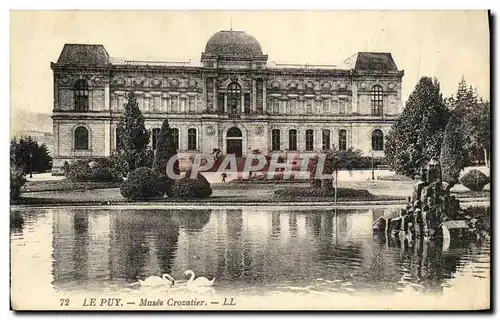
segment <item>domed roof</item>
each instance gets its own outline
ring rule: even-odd
[[[216,33],[208,40],[205,50],[205,54],[216,55],[232,55],[255,56],[262,56],[262,49],[258,41],[253,37],[242,31],[227,31],[223,30]]]

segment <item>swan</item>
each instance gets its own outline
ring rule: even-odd
[[[138,280],[142,287],[143,286],[149,286],[147,287],[156,286],[160,286],[165,285],[172,286],[175,284],[175,280],[168,274],[163,274],[162,277],[156,276],[151,276],[147,278],[144,280]]]
[[[198,277],[197,279],[193,279],[195,278],[195,275],[193,271],[191,270],[186,270],[184,273],[184,275],[190,275],[190,277],[187,282],[187,285],[190,286],[196,286],[203,287],[212,286],[214,285],[215,277],[211,280],[209,280],[205,277]]]

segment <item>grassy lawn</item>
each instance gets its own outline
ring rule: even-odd
[[[74,182],[67,180],[45,181],[27,182],[23,188],[21,204],[33,204],[98,203],[102,204],[128,202],[121,195],[118,187],[121,183],[111,182]],[[312,202],[316,201],[323,202],[333,201],[333,197],[316,197],[311,194],[284,199],[275,196],[275,191],[284,188],[293,188],[300,189],[309,187],[309,182],[281,183],[271,184],[247,183],[212,183],[213,193],[211,197],[200,201],[209,202],[284,202],[291,201]],[[339,201],[361,201],[404,200],[413,193],[414,181],[397,181],[363,180],[361,181],[339,181],[338,187],[360,190],[367,190],[371,196],[345,198],[339,197]],[[456,185],[451,192],[458,198],[490,198],[489,184],[483,191],[478,192],[470,191],[461,185]],[[172,201],[168,198],[163,201]]]
[[[82,190],[103,189],[120,187],[121,182],[76,182],[69,180],[64,179],[62,180],[35,181],[27,181],[22,188],[22,192],[30,192],[53,191]]]

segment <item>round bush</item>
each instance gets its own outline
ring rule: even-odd
[[[460,179],[460,181],[464,186],[473,191],[479,191],[483,190],[484,186],[489,183],[489,177],[479,170],[475,169],[473,169],[463,175]]]
[[[120,188],[120,191],[123,197],[132,200],[146,199],[157,198],[162,197],[164,193],[164,187],[163,182],[161,178],[157,176],[156,172],[150,168],[142,167],[131,172],[127,180],[123,182]]]
[[[191,171],[188,171],[184,177],[178,180],[176,180],[172,186],[172,196],[176,198],[187,199],[200,199],[209,197],[212,193],[212,189],[210,184],[202,174],[198,173],[195,179],[191,179]]]

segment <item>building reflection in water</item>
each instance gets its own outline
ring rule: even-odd
[[[316,279],[339,280],[354,286],[356,290],[380,290],[395,291],[402,287],[401,279],[419,285],[422,290],[439,292],[442,279],[452,277],[463,253],[442,253],[442,246],[419,241],[411,243],[404,239],[373,238],[371,224],[375,215],[389,213],[370,210],[275,210],[268,208],[246,208],[241,209],[187,210],[56,210],[53,216],[53,263],[54,285],[57,289],[72,286],[102,286],[131,283],[151,275],[171,274],[177,279],[182,279],[184,270],[191,269],[199,276],[216,277],[219,288],[228,287],[270,286],[285,285],[306,286]]]

